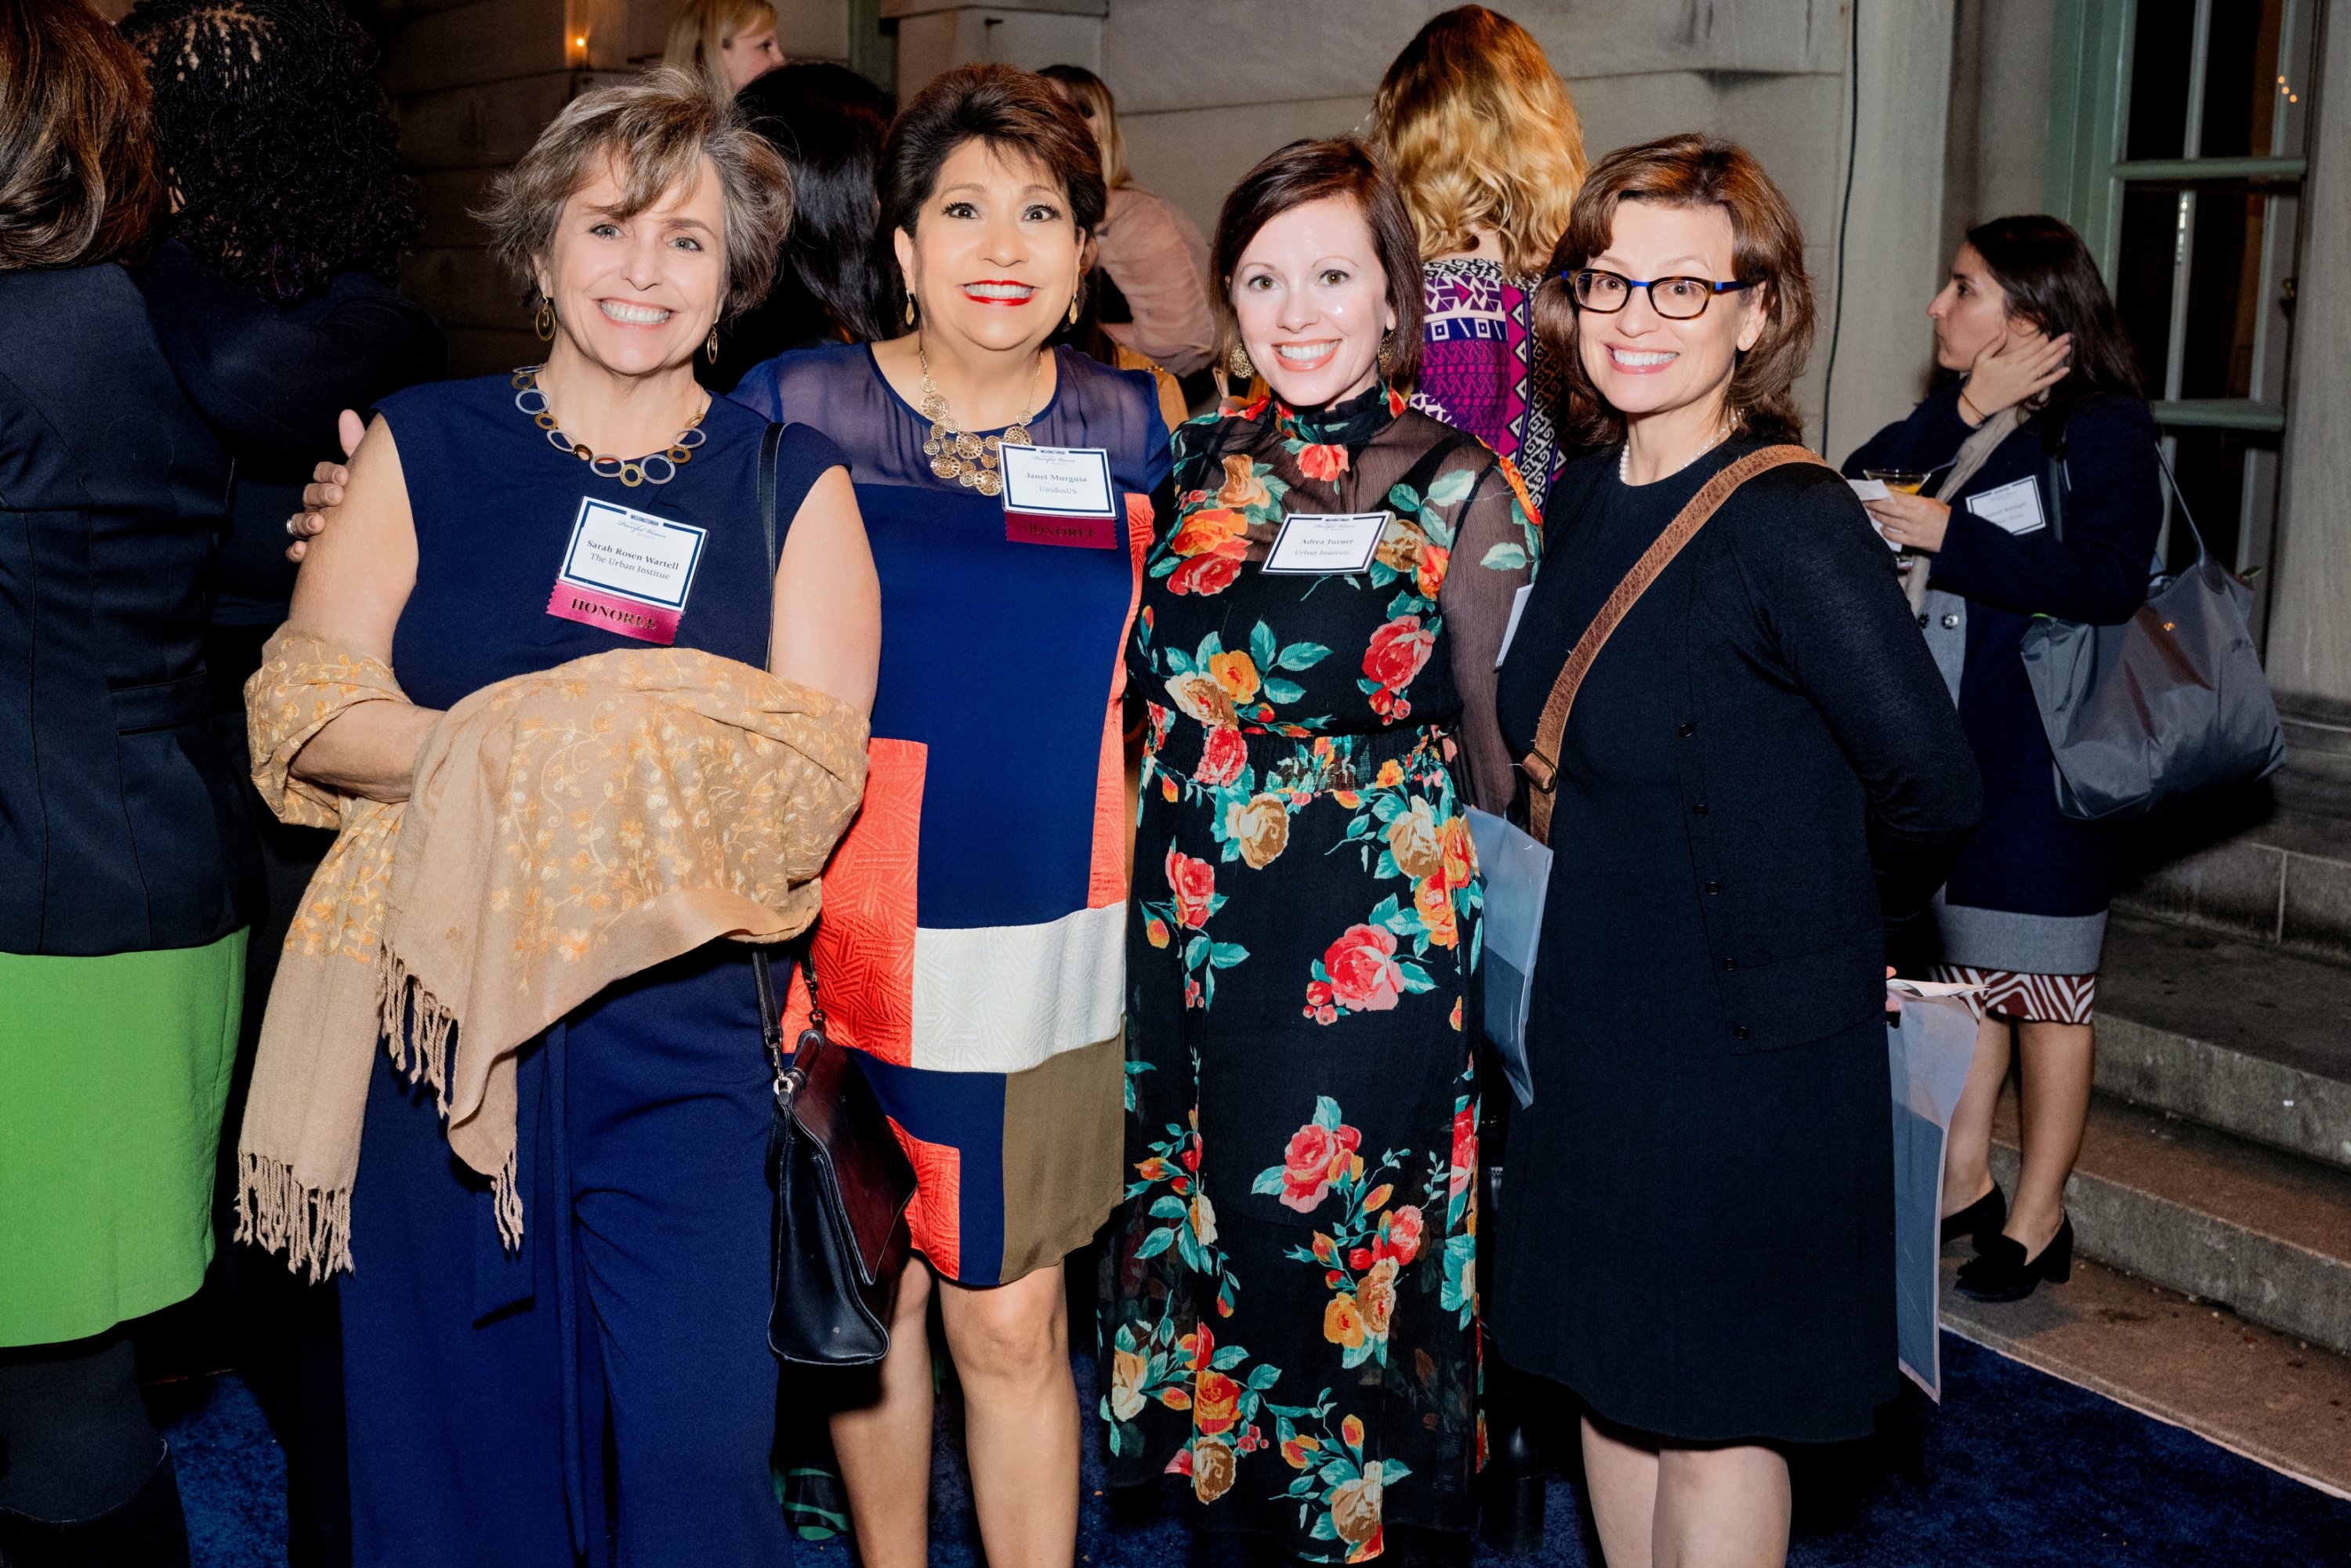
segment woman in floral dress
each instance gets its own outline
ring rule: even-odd
[[[1482,896],[1464,809],[1506,805],[1513,779],[1492,715],[1493,673],[1514,592],[1532,573],[1536,517],[1513,469],[1476,439],[1406,409],[1423,293],[1414,232],[1390,182],[1358,142],[1293,143],[1249,173],[1224,204],[1215,256],[1241,347],[1273,392],[1234,413],[1188,423],[1175,436],[1176,509],[1154,539],[1128,671],[1149,705],[1129,946],[1128,1190],[1104,1266],[1102,1402],[1115,1482],[1187,1475],[1206,1528],[1255,1531],[1305,1562],[1363,1562],[1381,1554],[1384,1521],[1466,1531],[1479,1454],[1474,1284],[1477,966]],[[1366,569],[1321,576],[1265,570],[1286,517],[1386,514]]]

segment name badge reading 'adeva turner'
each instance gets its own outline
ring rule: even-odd
[[[706,529],[640,512],[609,501],[584,497],[547,607],[549,614],[662,645],[673,645],[706,538]]]
[[[1107,452],[1102,449],[1033,446],[1007,444],[1000,450],[1008,538],[1010,542],[1114,549],[1125,540]]]

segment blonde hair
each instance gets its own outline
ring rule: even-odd
[[[1395,58],[1379,84],[1374,108],[1374,138],[1389,162],[1417,230],[1424,258],[1458,252],[1472,246],[1476,227],[1499,234],[1505,270],[1524,274],[1541,269],[1564,229],[1587,166],[1579,116],[1570,95],[1535,39],[1520,25],[1481,5],[1466,5],[1433,17]]]
[[[732,99],[733,92],[720,55],[725,45],[740,33],[777,28],[779,19],[771,0],[685,0],[670,28],[662,65],[683,69],[702,78],[722,102]]]
[[[1040,71],[1080,112],[1094,133],[1100,154],[1103,184],[1110,191],[1129,184],[1131,176],[1123,134],[1119,126],[1113,97],[1106,83],[1092,72],[1078,65],[1049,65]]]
[[[774,148],[703,90],[700,78],[680,70],[659,67],[635,80],[593,89],[569,103],[520,160],[495,179],[489,205],[473,214],[491,231],[493,255],[530,287],[550,251],[564,205],[571,195],[609,165],[623,191],[614,216],[627,218],[655,205],[671,189],[689,185],[706,171],[717,179],[724,200],[723,242],[726,282],[720,314],[731,318],[766,298],[789,225],[791,198],[789,168]]]

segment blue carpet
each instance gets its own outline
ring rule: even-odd
[[[149,1403],[170,1444],[188,1523],[193,1568],[286,1568],[286,1469],[284,1457],[256,1399],[239,1378],[225,1375],[164,1385],[150,1391]]]
[[[2194,1437],[1949,1334],[1944,1337],[1945,1404],[1938,1409],[1911,1389],[1884,1413],[1874,1440],[1805,1454],[1798,1462],[1792,1568],[1976,1568],[2027,1564],[2087,1568],[2343,1568],[2351,1563],[2351,1506]],[[186,1392],[169,1425],[189,1517],[195,1568],[277,1568],[282,1563],[284,1464],[250,1396],[233,1377]],[[1219,1542],[1193,1543],[1178,1500],[1105,1497],[1097,1446],[1087,1444],[1079,1547],[1082,1568],[1211,1567],[1233,1557]],[[1600,1568],[1573,1478],[1555,1475],[1549,1487],[1549,1536],[1542,1551],[1522,1557],[1392,1542],[1394,1568],[1435,1562],[1486,1568]],[[944,1422],[934,1473],[934,1564],[974,1568],[979,1555],[961,1453]],[[800,1547],[803,1568],[853,1568],[849,1543],[837,1540]],[[1092,1389],[1092,1364],[1081,1362],[1081,1388]],[[1558,1450],[1573,1465],[1572,1440]]]

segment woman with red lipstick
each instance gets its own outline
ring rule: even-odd
[[[1552,492],[1548,559],[1500,674],[1499,720],[1555,849],[1528,1030],[1534,1102],[1514,1114],[1498,1229],[1490,1320],[1502,1357],[1581,1397],[1583,1462],[1607,1562],[1773,1565],[1784,1560],[1790,1510],[1786,1446],[1867,1436],[1876,1405],[1896,1394],[1893,1203],[1881,922],[1923,906],[1976,821],[1981,795],[1971,757],[1881,545],[1848,487],[1810,455],[1731,476],[1727,497],[1634,599],[1576,688],[1561,740],[1541,721],[1571,653],[1700,490],[1735,464],[1801,435],[1792,389],[1811,339],[1812,298],[1798,223],[1778,188],[1742,148],[1685,134],[1609,154],[1583,185],[1536,305],[1538,329],[1570,372],[1572,437],[1595,453],[1565,468]]]
[[[1034,1568],[1071,1561],[1078,1511],[1080,1418],[1068,1354],[1063,1257],[1091,1239],[1119,1197],[1126,871],[1121,653],[1138,591],[1130,517],[1144,536],[1169,459],[1153,381],[1046,343],[1080,308],[1085,258],[1105,200],[1093,133],[1041,78],[998,64],[949,71],[906,105],[883,148],[882,209],[904,290],[900,337],[792,352],[752,370],[733,395],[774,418],[818,423],[848,455],[880,575],[886,627],[865,810],[830,867],[816,949],[833,1038],[855,1046],[918,1171],[914,1242],[878,1396],[834,1416],[831,1428],[867,1568],[917,1568],[926,1561],[933,1381],[925,1314],[935,1299],[965,1397],[967,1445],[981,1534],[990,1563]],[[1033,463],[1060,475],[1058,501],[1027,488]],[[1059,520],[1020,507],[1070,503]]]
[[[1464,808],[1504,809],[1514,783],[1492,709],[1494,671],[1514,591],[1531,577],[1537,538],[1532,508],[1509,464],[1479,441],[1405,406],[1422,346],[1418,241],[1395,186],[1364,145],[1343,140],[1293,143],[1260,162],[1225,200],[1214,249],[1237,373],[1261,372],[1271,394],[1177,431],[1175,512],[1155,535],[1128,669],[1149,705],[1132,922],[1127,1200],[1111,1238],[1102,1322],[1113,1480],[1141,1485],[1171,1469],[1188,1478],[1202,1529],[1254,1533],[1303,1562],[1364,1561],[1382,1553],[1386,1523],[1466,1533],[1478,1459],[1474,1193],[1481,891]]]

